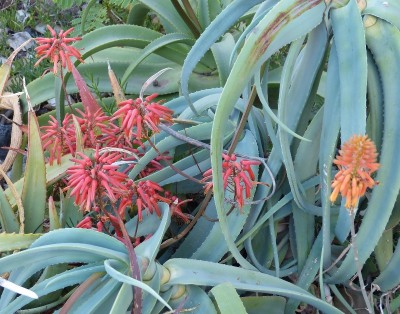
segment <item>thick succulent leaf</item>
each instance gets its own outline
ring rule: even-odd
[[[341,134],[342,143],[346,141],[353,135],[361,135],[365,134],[366,122],[366,97],[367,75],[367,56],[364,29],[362,19],[356,1],[349,1],[347,5],[339,9],[332,10],[331,14],[332,26],[334,34],[334,38],[338,59],[340,83],[340,88]]]
[[[271,8],[277,4],[279,0],[269,0],[262,2],[258,7],[256,12],[250,24],[247,25],[247,26],[236,42],[235,46],[230,57],[229,64],[233,64],[234,59],[237,57],[237,54],[239,50],[242,46],[244,41],[248,35],[260,21],[271,9]]]
[[[106,275],[101,278],[96,278],[96,279],[72,305],[67,312],[70,313],[93,313],[101,311],[108,313],[111,307],[109,300],[115,298],[121,285],[120,283],[112,278]]]
[[[218,70],[220,83],[221,86],[224,86],[230,71],[229,57],[231,54],[235,45],[235,41],[233,37],[230,33],[226,33],[228,34],[224,35],[221,41],[216,43],[211,46],[211,50],[214,56]]]
[[[110,26],[106,26],[95,30],[83,36],[82,40],[73,45],[78,49],[82,49],[82,56],[84,60],[96,52],[112,47],[123,46],[134,47],[143,49],[152,41],[162,36],[162,34],[153,30],[143,27],[135,25],[112,25]],[[187,53],[180,46],[175,48],[169,47],[165,47],[162,49],[158,50],[158,54],[174,62],[181,62]]]
[[[138,0],[142,3],[149,7],[151,10],[156,12],[159,16],[161,20],[164,27],[170,31],[174,30],[176,32],[191,34],[189,27],[186,24],[176,10],[170,1],[165,1],[161,2],[157,0]]]
[[[130,9],[126,22],[127,24],[138,25],[143,25],[148,13],[150,10],[148,7],[143,4],[139,2],[135,1],[130,7]]]
[[[120,282],[129,284],[133,286],[138,287],[150,294],[165,305],[165,306],[171,310],[173,310],[172,309],[165,300],[164,300],[152,289],[149,286],[142,282],[125,275],[115,269],[117,261],[113,260],[106,260],[104,263],[105,268],[107,272],[111,277]]]
[[[358,249],[359,263],[364,264],[372,252],[383,232],[393,209],[400,187],[400,166],[397,160],[393,159],[393,155],[400,151],[400,126],[398,122],[400,118],[400,111],[397,104],[400,103],[400,96],[393,84],[400,81],[400,61],[398,57],[400,50],[400,31],[390,24],[382,20],[377,19],[374,23],[370,23],[366,28],[366,34],[367,44],[371,51],[381,74],[382,83],[384,95],[384,126],[383,143],[379,162],[381,165],[376,178],[381,184],[374,188],[360,227],[358,231],[356,241]],[[337,271],[329,278],[329,282],[337,283],[346,281],[356,272],[356,268],[352,249],[348,254]]]
[[[160,246],[163,239],[164,235],[168,228],[170,223],[171,217],[170,209],[168,204],[164,203],[159,203],[159,207],[161,211],[162,215],[161,221],[157,230],[151,237],[151,238],[143,242],[135,248],[135,252],[142,257],[146,258],[151,265],[155,260],[156,256],[159,251]]]
[[[319,158],[320,138],[322,126],[323,110],[319,110],[311,122],[305,134],[306,138],[311,138],[313,139],[312,143],[303,141],[299,144],[294,163],[295,172],[299,181],[301,182],[311,177],[316,175],[317,167]],[[298,263],[298,270],[301,271],[308,257],[314,241],[314,233],[315,225],[314,216],[303,211],[294,204],[293,213],[294,223],[296,235],[297,259]],[[315,195],[316,191],[311,189],[305,193],[305,200],[311,203],[315,202]]]
[[[240,314],[247,314],[246,310],[239,296],[234,287],[231,283],[223,283],[216,286],[209,291],[214,297],[218,307],[221,314],[235,313]]]
[[[384,231],[377,245],[374,250],[374,255],[376,259],[376,262],[380,271],[383,272],[389,262],[393,256],[393,249],[394,245],[393,240],[393,229],[389,229]]]
[[[41,234],[26,234],[6,233],[0,233],[0,252],[19,250],[28,248],[31,244],[41,236]]]
[[[280,314],[284,312],[285,305],[286,303],[286,299],[282,297],[276,296],[250,296],[248,297],[242,297],[241,299],[245,307],[247,313],[250,314],[268,313],[271,314]]]
[[[318,25],[322,19],[325,6],[319,1],[296,2],[284,0],[278,3],[260,22],[255,31],[250,34],[244,46],[235,63],[224,89],[218,104],[213,125],[211,140],[211,148],[213,153],[211,156],[213,173],[214,195],[219,221],[224,235],[230,251],[235,252],[234,256],[241,265],[247,264],[246,261],[240,258],[226,224],[226,218],[223,209],[224,197],[222,175],[222,161],[220,157],[222,152],[222,137],[228,117],[232,110],[234,105],[251,77],[260,65],[270,56],[284,45],[307,33]],[[286,24],[281,23],[286,19],[290,19],[290,23]],[[272,38],[272,41],[266,41],[265,38]],[[242,80],[236,80],[239,76]],[[281,25],[276,28],[276,24]]]
[[[328,268],[331,263],[331,203],[329,199],[331,192],[332,170],[333,156],[335,155],[336,145],[340,127],[340,109],[339,111],[340,102],[339,93],[337,93],[340,84],[339,80],[338,63],[335,44],[333,43],[331,47],[328,65],[327,86],[324,107],[323,127],[321,133],[321,141],[319,157],[319,169],[321,181],[320,184],[321,188],[322,214],[322,232],[324,252],[323,253],[323,265]]]
[[[325,313],[343,313],[331,305],[315,297],[306,291],[290,283],[278,278],[257,272],[241,268],[202,261],[185,259],[172,259],[163,264],[169,271],[171,276],[168,284],[202,285],[207,286],[215,286],[221,283],[229,282],[237,289],[250,291],[277,294],[302,301],[314,306]]]
[[[286,125],[291,125],[294,121],[298,121],[297,129],[302,133],[308,125],[309,118],[305,116],[309,108],[314,105],[317,83],[319,80],[324,61],[325,50],[327,43],[327,31],[323,22],[309,34],[307,42],[297,58],[297,52],[301,47],[302,40],[298,40],[292,44],[293,46],[289,51],[282,73],[278,104],[278,118]],[[302,178],[298,178],[299,175],[294,167],[291,154],[291,146],[294,150],[296,146],[291,145],[292,137],[279,126],[278,132],[283,161],[286,169],[289,183],[294,194],[296,204],[303,210],[314,215],[321,215],[320,208],[315,206],[310,202],[305,199],[304,191],[299,187],[299,183],[311,175],[302,174]],[[293,108],[294,106],[298,107],[297,117]],[[298,61],[294,65],[294,60]],[[314,138],[310,138],[315,142]],[[312,167],[312,163],[308,164]]]
[[[254,6],[262,2],[262,0],[239,0],[233,2],[219,14],[211,24],[207,27],[190,51],[185,60],[182,71],[181,82],[182,94],[188,99],[189,95],[188,84],[189,77],[196,65],[204,55],[218,39],[221,36],[234,24],[237,22],[238,18]]]
[[[134,59],[134,63],[133,61],[126,70],[121,80],[121,84],[124,85],[140,63],[150,55],[159,49],[172,43],[180,43],[180,42],[189,44],[193,44],[194,40],[186,34],[176,33],[168,34],[163,36],[156,39],[149,43],[149,45],[145,47],[139,57]]]
[[[39,127],[35,113],[31,110],[28,114],[28,155],[26,164],[25,177],[23,184],[21,197],[25,213],[25,223],[25,227],[24,229],[26,233],[40,232],[44,229],[42,225],[45,217],[46,199],[46,170],[43,150],[41,140]]]
[[[128,309],[131,304],[133,297],[132,287],[128,284],[124,282],[119,290],[118,294],[114,301],[114,303],[110,311],[110,314],[118,314],[127,312]]]
[[[9,233],[18,232],[19,230],[19,224],[16,217],[14,212],[5,194],[3,189],[0,186],[0,223],[3,231]]]
[[[176,115],[180,115],[186,108],[187,110],[187,100],[184,96],[180,96],[169,101],[164,104],[167,107],[173,110]],[[209,88],[211,89],[202,90],[195,92],[191,93],[189,96],[190,101],[193,103],[198,100],[210,95],[215,94],[220,94],[222,90],[222,88]]]
[[[395,26],[400,30],[400,22],[399,18],[400,10],[400,3],[396,0],[388,0],[384,1],[376,0],[367,0],[367,7],[364,9],[363,14],[369,14],[380,18],[387,21]]]
[[[30,289],[33,291],[40,297],[66,287],[81,283],[94,273],[99,272],[104,272],[104,265],[90,264],[75,268],[71,270],[66,271],[53,277],[36,284]],[[3,312],[1,310],[0,313],[4,314],[8,313],[12,313],[21,308],[32,301],[31,299],[24,297],[19,297],[14,300],[9,304],[5,302],[1,303]],[[1,300],[2,302],[4,299],[4,294],[3,292]]]
[[[183,309],[190,309],[189,313],[190,312],[201,314],[217,314],[215,307],[207,293],[201,288],[197,286],[193,285],[189,285],[184,287],[185,291],[180,297],[173,299],[172,296],[169,302],[172,308],[177,309],[183,306]]]
[[[369,128],[367,127],[367,131],[369,136],[376,146],[379,153],[382,144],[383,122],[383,95],[382,86],[380,80],[380,75],[377,67],[370,53],[369,52],[367,62],[368,60],[368,71],[367,86],[368,98],[369,120],[366,122],[369,122]]]
[[[220,14],[222,7],[219,1],[209,0],[201,0],[199,1],[198,2],[198,19],[201,26],[204,29],[215,19],[218,14]]]

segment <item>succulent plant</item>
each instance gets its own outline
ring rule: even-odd
[[[0,271],[6,273],[0,298],[0,313],[38,313],[52,309],[59,313],[125,313],[153,313],[191,311],[198,313],[263,313],[275,308],[278,313],[292,313],[302,304],[308,304],[325,313],[356,312],[341,290],[345,289],[371,313],[376,308],[394,312],[400,305],[397,289],[400,279],[395,275],[400,255],[398,241],[400,171],[395,155],[400,149],[399,96],[395,87],[400,81],[400,7],[396,1],[324,1],[274,0],[198,1],[167,2],[147,1],[134,2],[128,20],[139,24],[139,12],[155,11],[165,30],[164,35],[137,25],[107,26],[86,34],[74,47],[81,53],[85,64],[76,61],[62,79],[50,73],[29,84],[23,100],[27,121],[28,152],[25,175],[12,183],[6,175],[8,188],[0,191],[1,256]],[[57,98],[56,119],[43,116],[37,120],[31,108],[52,97]],[[101,107],[87,85],[96,80],[100,93],[109,93]],[[65,93],[76,93],[82,102],[64,110]],[[0,70],[0,92],[9,72],[11,59]],[[273,68],[270,61],[283,50],[284,67]],[[51,146],[51,138],[71,137],[58,150]],[[109,112],[105,110],[104,103],[118,104]],[[46,132],[43,151],[41,130]],[[372,286],[365,286],[363,278],[367,278]],[[152,93],[166,98],[164,103]],[[32,292],[40,298],[32,302]],[[18,173],[18,161],[13,171]]]

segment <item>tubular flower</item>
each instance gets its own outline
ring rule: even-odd
[[[132,199],[136,197],[136,203],[138,211],[138,220],[142,222],[143,216],[142,212],[145,208],[151,215],[154,211],[158,216],[162,216],[160,210],[158,206],[158,202],[163,202],[170,203],[169,199],[164,197],[160,195],[164,190],[156,183],[149,180],[141,181],[137,184],[133,183],[131,193],[131,197],[128,197],[123,205],[121,205],[124,202],[121,202],[119,211],[121,214],[121,209],[123,206],[127,206],[131,205]]]
[[[78,228],[91,229],[92,227],[92,222],[91,217],[87,216],[81,220],[76,226],[76,228]]]
[[[371,179],[371,174],[379,168],[379,163],[377,163],[377,155],[375,144],[369,139],[367,135],[355,135],[342,145],[342,147],[333,163],[338,166],[339,171],[335,176],[332,185],[333,190],[330,196],[330,201],[333,202],[336,200],[339,193],[346,198],[345,207],[349,209],[355,208],[360,197],[363,196],[368,188],[372,188],[379,183]]]
[[[103,196],[107,196],[111,202],[115,203],[117,199],[128,194],[127,175],[117,171],[118,166],[112,164],[121,158],[118,153],[110,153],[106,152],[100,155],[98,147],[96,149],[94,155],[89,157],[80,152],[75,153],[80,159],[76,158],[70,159],[77,164],[66,171],[69,176],[67,188],[71,190],[71,196],[75,196],[75,203],[83,210],[88,211],[94,206],[96,206],[96,201]]]
[[[89,147],[94,148],[97,146],[100,136],[101,137],[106,133],[110,131],[108,128],[109,117],[105,115],[101,108],[93,114],[86,110],[83,112],[77,108],[76,110],[80,115],[80,117],[76,117],[78,122],[80,126],[83,137],[82,141],[83,141],[85,147]]]
[[[112,120],[122,119],[121,127],[124,131],[126,138],[131,139],[135,134],[137,139],[141,139],[148,136],[148,130],[152,130],[155,134],[159,132],[158,126],[162,119],[169,123],[172,123],[172,117],[173,111],[157,103],[152,101],[158,94],[152,94],[144,99],[138,98],[134,100],[130,99],[122,102],[118,104],[119,108],[114,114]],[[135,126],[137,131],[132,130]]]
[[[224,160],[222,164],[223,168],[223,175],[224,189],[227,189],[232,192],[235,196],[235,200],[241,209],[244,205],[244,199],[247,199],[251,197],[251,191],[252,187],[256,185],[255,176],[251,168],[251,166],[260,164],[260,161],[248,160],[243,159],[238,162],[235,153],[230,156],[223,154],[223,158]],[[205,194],[213,187],[212,178],[212,169],[210,169],[203,174],[203,182],[207,182],[205,189]]]
[[[165,193],[165,197],[167,197],[170,201],[170,208],[172,217],[174,217],[178,220],[181,221],[186,224],[190,221],[189,219],[189,215],[182,212],[182,206],[187,203],[192,201],[192,199],[181,200],[176,196],[171,194],[170,192],[166,191]]]
[[[75,143],[74,134],[70,133],[71,127],[71,115],[67,114],[64,119],[61,127],[58,122],[52,115],[50,118],[49,125],[41,128],[44,133],[41,137],[43,144],[43,149],[49,151],[49,162],[51,166],[56,158],[57,164],[61,164],[61,159],[62,155],[70,153],[74,153],[74,141]]]
[[[80,52],[76,48],[68,45],[76,41],[81,40],[81,37],[76,37],[66,38],[73,30],[75,28],[71,28],[66,31],[61,30],[58,35],[54,29],[48,25],[47,26],[53,38],[44,38],[40,37],[35,39],[39,46],[35,49],[38,57],[41,56],[41,57],[35,64],[36,67],[43,59],[50,58],[50,61],[54,64],[53,71],[54,74],[57,74],[59,63],[63,69],[64,68],[68,67],[68,71],[71,71],[73,66],[72,62],[70,58],[74,57],[83,63]]]

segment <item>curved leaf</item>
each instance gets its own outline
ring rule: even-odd
[[[343,313],[329,304],[315,297],[306,291],[290,283],[278,278],[257,272],[241,268],[202,261],[185,259],[172,259],[163,264],[169,271],[171,276],[168,284],[202,285],[207,286],[215,286],[221,283],[229,282],[237,289],[258,292],[277,294],[302,301],[314,306],[325,313]]]

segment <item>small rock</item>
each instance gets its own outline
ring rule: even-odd
[[[45,24],[39,23],[41,24],[36,25],[34,29],[39,33],[43,35],[43,33],[44,35],[47,29]]]
[[[26,41],[31,38],[32,38],[30,34],[29,33],[24,31],[25,32],[19,32],[12,35],[7,41],[8,45],[14,49],[14,50],[24,43]],[[34,46],[34,42],[33,41],[31,42],[22,49],[25,51]]]
[[[1,55],[0,58],[0,65],[5,63],[7,59],[7,58],[2,57]]]
[[[18,10],[15,17],[18,22],[24,24],[26,20],[30,17],[30,14],[24,10]]]

